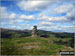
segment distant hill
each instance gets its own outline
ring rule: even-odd
[[[16,34],[21,36],[18,37],[26,37],[31,35],[30,31],[31,32],[30,30],[16,30],[10,29],[0,28],[1,30],[1,38],[10,38],[12,36],[16,35]]]
[[[14,32],[30,32],[30,30],[16,30],[12,29],[0,28],[1,30],[1,32],[9,31]]]
[[[74,37],[74,33],[61,32],[54,32],[42,30],[38,30],[38,35],[41,36],[41,35],[45,36],[54,35],[59,38],[66,38],[69,37],[67,38]],[[24,30],[16,30],[10,29],[0,28],[1,30],[1,35],[2,39],[4,37],[2,36],[9,37],[5,35],[11,35],[11,31],[12,32],[19,34],[23,34],[22,37],[24,34],[24,38],[26,34],[26,38],[27,36],[31,36],[31,34],[32,30],[26,30],[28,29]]]

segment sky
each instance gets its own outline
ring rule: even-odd
[[[43,30],[57,32],[65,32],[74,33],[75,23],[75,18],[74,14],[75,16],[74,10],[75,12],[75,0],[2,0],[0,1],[1,3],[0,9],[1,11],[0,10],[1,15],[1,19],[0,17],[1,24],[0,28],[14,29],[19,30],[23,30],[27,29],[31,30],[35,24],[39,30]]]

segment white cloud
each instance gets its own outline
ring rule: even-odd
[[[9,19],[13,19],[16,18],[16,14],[14,13],[13,13],[9,15]]]
[[[16,24],[16,22],[12,20],[8,22],[1,22],[1,25],[11,25]]]
[[[31,11],[38,11],[48,8],[52,3],[60,1],[58,0],[50,0],[52,1],[47,0],[45,1],[41,0],[37,1],[39,0],[35,1],[37,0],[30,1],[28,0],[26,1],[23,0],[17,3],[17,4],[22,10]]]
[[[51,31],[56,30],[60,30],[59,26],[55,25],[57,26],[53,25],[55,26],[39,26],[38,29],[42,30]]]
[[[58,22],[68,21],[66,20],[68,19],[63,16],[59,17],[52,17],[48,18],[50,22],[51,21],[60,21]]]
[[[75,26],[61,26],[61,27],[60,31],[61,30],[64,32],[73,32],[71,33],[75,32],[74,29],[75,31]]]
[[[55,11],[53,12],[60,13],[66,13],[72,10],[74,6],[72,5],[74,4],[64,4],[62,5],[61,5],[53,10]]]
[[[67,15],[63,16],[68,19],[69,23],[71,21],[75,21],[75,15],[74,17],[75,13],[74,14],[75,10],[74,4],[70,3],[72,4],[65,4],[61,5],[56,8],[55,7],[53,13],[56,14],[61,14],[65,13]]]
[[[23,22],[25,20],[14,20],[17,22]]]
[[[23,15],[19,16],[19,15],[13,12],[13,14],[11,11],[10,15],[7,11],[7,8],[5,7],[0,7],[1,9],[1,20],[0,18],[1,22],[1,25],[4,25],[2,26],[7,25],[18,25],[22,22],[26,23],[30,22],[30,21],[35,19],[33,15],[28,15],[30,16]]]
[[[1,19],[4,18],[8,18],[7,8],[5,7],[0,7],[1,11]]]
[[[18,24],[16,28],[16,29],[20,29],[23,30],[27,29],[31,30],[32,29],[32,25],[30,24],[22,23],[24,24]]]
[[[12,26],[7,27],[10,29],[16,29],[16,26],[12,25]]]
[[[62,27],[67,29],[70,28],[70,29],[73,28],[74,30],[75,26],[62,26]]]
[[[37,19],[40,20],[48,21],[57,22],[63,22],[68,20],[65,16],[57,17],[52,17],[44,15],[39,16]]]
[[[37,18],[38,20],[43,20],[43,21],[52,21],[52,22],[72,22],[72,21],[75,21],[75,17],[74,14],[75,14],[74,12],[75,12],[75,8],[73,4],[63,4],[58,6],[51,11],[49,11],[49,10],[44,13],[41,13],[38,15],[38,18]],[[52,14],[52,15],[56,15],[53,17],[53,16],[47,16],[47,15],[51,15]],[[58,15],[59,13],[61,16]],[[63,16],[63,14],[66,14]],[[57,15],[57,16],[56,16]]]
[[[53,26],[39,26],[38,29],[43,30],[49,31],[53,31],[56,32],[54,31],[61,32],[72,32],[73,34],[75,27],[73,26],[60,26],[57,25]]]
[[[18,18],[26,20],[34,20],[35,19],[33,15],[25,16],[27,15],[22,15]]]
[[[69,12],[66,14],[66,17],[71,21],[75,21],[75,7],[73,7],[73,9]]]
[[[42,22],[38,22],[37,25],[38,26],[51,26],[55,25],[51,22],[47,22],[43,21]]]
[[[0,7],[1,9],[1,19],[15,19],[17,15],[14,13],[9,14],[7,11],[7,8],[5,7]]]

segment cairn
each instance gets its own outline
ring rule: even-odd
[[[37,35],[37,26],[35,25],[32,30],[32,37],[36,37]]]

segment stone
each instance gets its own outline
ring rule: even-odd
[[[32,30],[32,37],[38,36],[37,35],[37,26],[35,24]]]

